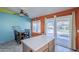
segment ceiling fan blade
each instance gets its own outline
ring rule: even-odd
[[[24,16],[29,16],[28,13],[24,13],[24,9],[23,11],[21,8],[20,13],[21,16],[26,15]]]

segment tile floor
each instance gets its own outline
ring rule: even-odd
[[[0,52],[22,52],[22,46],[17,44],[15,41],[12,41],[4,44],[0,44]]]
[[[55,45],[55,52],[74,52],[74,51],[68,48],[63,47],[58,45]]]

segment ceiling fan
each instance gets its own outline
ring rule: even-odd
[[[21,9],[19,15],[22,16],[28,16],[29,17],[28,13],[25,13],[23,9]]]

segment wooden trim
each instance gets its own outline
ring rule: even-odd
[[[36,18],[36,19],[41,21],[41,32],[39,33],[37,32],[33,32],[33,27],[32,30],[32,36],[42,35],[40,34],[44,33],[44,24],[45,26],[44,21],[44,17],[38,17],[40,18]],[[33,26],[33,21],[35,21],[33,18],[32,23]]]
[[[76,29],[75,18],[75,11],[73,11],[72,14],[72,30],[73,28],[72,33],[72,47],[75,51],[76,49]]]

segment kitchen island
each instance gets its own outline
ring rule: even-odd
[[[21,41],[23,46],[22,45],[23,49],[23,52],[53,52],[54,50],[54,39],[51,37],[44,35],[41,35],[27,39],[25,39]]]

